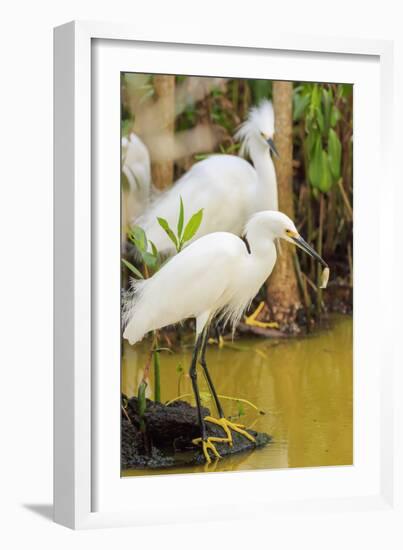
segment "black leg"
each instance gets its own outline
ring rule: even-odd
[[[207,367],[206,359],[205,359],[208,337],[208,328],[204,331],[204,336],[201,344],[200,363],[202,367],[205,374],[206,378],[208,384],[217,408],[218,413],[221,419],[224,417],[224,413],[221,404],[219,400]]]
[[[225,418],[224,413],[208,371],[205,357],[206,351],[208,333],[208,329],[206,328],[197,340],[191,366],[190,373],[198,406],[200,422],[202,430],[202,439],[203,451],[207,462],[211,462],[207,449],[211,449],[216,458],[221,458],[213,443],[214,442],[228,443],[231,447],[233,444],[233,439],[231,430],[237,432],[253,442],[255,442],[254,437],[245,430],[243,425],[237,424]],[[196,365],[199,350],[200,352],[200,363],[202,367],[208,384],[216,405],[219,416],[219,420],[209,416],[202,418],[201,414],[200,401],[196,376]],[[226,438],[205,438],[205,421],[220,426],[225,432]]]
[[[222,458],[216,448],[215,443],[219,443],[228,442],[230,436],[229,429],[225,427],[223,428],[228,438],[214,437],[207,437],[205,419],[202,414],[200,395],[197,380],[197,362],[200,350],[204,345],[204,343],[207,338],[207,330],[205,329],[197,339],[194,349],[189,374],[191,379],[198,412],[198,418],[201,430],[201,438],[197,438],[192,441],[196,445],[201,444],[206,463],[211,463],[210,451],[215,459]],[[207,416],[206,418],[209,422],[216,423],[221,423],[219,421]],[[214,389],[213,389],[215,398],[217,397]],[[208,380],[211,382],[207,372]]]
[[[197,379],[197,361],[199,353],[202,343],[204,332],[197,338],[192,357],[191,365],[189,371],[189,375],[191,379],[192,383],[193,391],[195,396],[198,413],[198,418],[201,430],[201,436],[202,440],[206,440],[206,428],[201,409],[201,403],[200,396]]]

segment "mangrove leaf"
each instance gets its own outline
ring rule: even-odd
[[[201,209],[193,215],[187,224],[184,231],[183,238],[183,242],[187,242],[187,241],[191,240],[198,230],[202,221],[203,213],[203,209]]]
[[[178,220],[177,231],[178,239],[181,240],[183,228],[184,220],[184,209],[182,197],[180,195],[180,205],[179,216]]]
[[[318,186],[320,190],[325,193],[329,191],[333,183],[330,170],[328,154],[326,151],[322,150],[321,161],[321,176],[320,181]]]
[[[122,258],[122,263],[133,273],[139,278],[143,279],[143,276],[139,270],[132,264],[128,261]]]
[[[176,248],[177,250],[178,248],[178,242],[176,237],[174,233],[170,227],[167,220],[163,218],[159,217],[157,219],[159,224],[164,230],[167,234],[170,239],[174,244]]]

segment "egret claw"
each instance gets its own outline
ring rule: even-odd
[[[195,445],[201,444],[203,453],[205,457],[207,463],[210,464],[211,462],[211,458],[208,451],[209,450],[212,452],[216,459],[222,458],[215,447],[214,442],[226,442],[226,438],[209,437],[206,439],[200,438],[192,439],[192,443]]]
[[[263,300],[256,309],[251,315],[245,317],[244,321],[247,325],[256,327],[261,328],[274,328],[278,330],[279,326],[277,322],[263,322],[256,319],[264,307],[265,304]]]
[[[233,440],[231,430],[235,431],[235,432],[239,433],[251,441],[255,443],[255,438],[249,433],[245,429],[244,425],[232,422],[227,419],[223,417],[218,419],[210,416],[205,416],[204,420],[222,427],[228,437],[225,440],[232,448],[233,444]]]

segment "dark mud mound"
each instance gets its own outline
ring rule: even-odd
[[[168,406],[148,400],[146,410],[142,420],[138,413],[138,399],[134,397],[127,401],[122,415],[121,438],[121,469],[165,468],[177,466],[202,464],[206,460],[201,450],[192,443],[192,439],[200,437],[200,428],[198,422],[196,408],[183,401],[177,401]],[[240,434],[233,432],[233,447],[225,443],[217,443],[216,448],[222,457],[243,452],[267,445],[271,439],[268,434],[247,430],[255,439],[255,444]],[[207,422],[206,425],[208,436],[219,437],[226,437],[221,427]],[[209,409],[203,407],[203,416],[210,415]]]

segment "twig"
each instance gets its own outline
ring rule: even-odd
[[[302,272],[302,276],[305,280],[308,283],[315,293],[317,292],[317,287],[313,281],[311,280],[309,276]]]
[[[121,406],[123,413],[130,424],[133,425],[131,420],[126,410],[123,406],[122,404]]]
[[[343,181],[341,177],[337,183],[338,186],[340,190],[347,212],[347,216],[350,222],[353,220],[353,211],[349,200],[346,192],[343,185]]]
[[[233,401],[242,402],[248,405],[257,411],[260,414],[265,416],[266,412],[260,409],[255,405],[251,402],[245,399],[236,397],[226,396],[218,394],[219,395],[217,395],[219,399],[224,399]],[[188,394],[183,394],[165,403],[166,407],[177,401],[187,397],[191,397],[193,395],[190,393],[186,393]]]
[[[147,382],[148,378],[149,379],[151,364],[152,363],[153,351],[151,351],[149,355],[149,357],[146,363],[143,374],[143,378],[142,382],[148,383]]]

